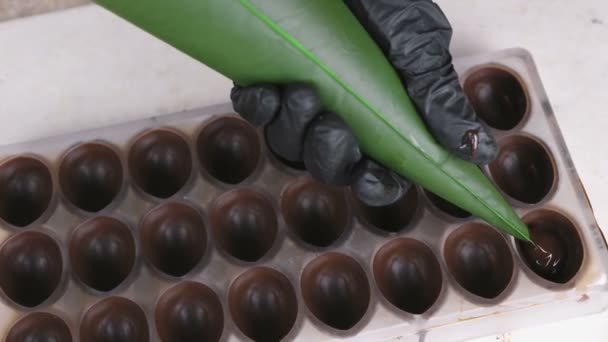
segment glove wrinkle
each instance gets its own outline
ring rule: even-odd
[[[460,89],[459,81],[454,72],[447,70],[446,75],[438,78],[423,79],[423,75],[411,84],[416,86],[407,88],[416,106],[422,109],[423,118],[430,130],[440,143],[459,157],[482,165],[491,162],[497,155],[497,145],[493,136],[489,134],[489,130],[477,117],[473,109]],[[472,138],[470,132],[475,132],[477,144],[465,144],[462,142]],[[421,87],[427,85],[426,89]]]
[[[440,144],[460,158],[480,164],[487,164],[497,156],[497,145],[487,126],[479,120],[460,86],[459,78],[453,66],[449,46],[452,35],[451,26],[440,8],[430,0],[343,0],[383,52],[401,79],[405,89],[429,130]],[[293,84],[282,87],[264,83],[246,87],[235,84],[231,92],[231,98],[235,111],[255,126],[263,126],[267,146],[281,162],[293,167],[308,170],[313,177],[322,182],[340,186],[349,186],[359,199],[370,206],[386,206],[394,203],[403,197],[412,184],[396,173],[363,155],[350,128],[339,116],[333,113],[322,113],[321,100],[315,89],[305,84]]]
[[[321,111],[321,101],[319,96],[313,88],[307,85],[301,84],[292,84],[285,87],[283,94],[283,100],[279,114],[267,127],[266,133],[269,146],[274,153],[291,162],[298,162],[302,161],[302,157],[304,142],[306,131],[310,123],[318,116]]]
[[[305,141],[304,152],[304,163],[308,171],[317,179],[326,183],[342,186],[351,185],[353,178],[353,170],[362,158],[362,154],[350,127],[337,115],[332,113],[328,113],[320,116],[313,122],[308,130]]]
[[[462,159],[481,164],[487,164],[495,158],[497,153],[496,142],[487,129],[478,119],[462,89],[456,72],[452,64],[452,59],[449,49],[452,33],[451,25],[439,7],[430,0],[345,0],[347,5],[376,41],[400,76],[410,97],[420,113],[428,128],[441,145]],[[462,143],[471,140],[474,135],[476,144]],[[478,132],[473,135],[469,132]]]
[[[277,86],[266,84],[261,84],[249,87],[242,87],[235,84],[231,91],[230,95],[234,110],[246,120],[255,126],[262,126],[267,124],[273,120],[281,105],[281,96],[279,88]]]
[[[362,162],[358,163],[354,176],[354,180],[351,189],[361,201],[369,206],[376,207],[388,206],[396,202],[404,196],[411,184],[393,172],[383,167],[370,159],[365,158]]]

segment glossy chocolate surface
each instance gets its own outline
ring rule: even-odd
[[[520,201],[531,204],[537,203],[544,199],[550,191],[554,182],[556,175],[551,157],[541,144],[530,138],[523,136],[510,136],[500,142],[499,154],[493,163],[489,166],[492,176],[500,188],[510,196]]]
[[[69,246],[69,254],[73,272],[86,285],[96,290],[105,292],[112,290],[122,283],[130,273],[135,263],[135,240],[128,226],[121,221],[111,217],[101,216],[84,222],[73,233]]]
[[[0,286],[5,294],[14,302],[26,307],[36,307],[48,299],[59,285],[63,270],[62,256],[59,245],[48,235],[35,231],[25,231],[11,237],[0,247]]]
[[[179,202],[167,202],[154,208],[148,212],[140,223],[140,237],[144,256],[156,269],[170,276],[180,277],[188,273],[200,262],[206,251],[207,245],[207,235],[204,221],[200,213],[194,208],[189,205]]]
[[[192,158],[188,143],[179,135],[167,130],[154,130],[139,136],[133,144],[129,153],[128,162],[131,177],[137,186],[146,193],[159,198],[169,198],[184,187],[190,177],[192,170]]]
[[[370,300],[370,286],[366,275],[360,264],[351,257],[338,253],[330,252],[316,258],[306,265],[301,276],[301,288],[304,301],[315,317],[325,324],[333,328],[341,330],[349,330],[361,320],[367,311]]]
[[[404,311],[414,314],[421,314],[427,311],[436,301],[441,291],[442,285],[442,271],[438,261],[431,249],[422,242],[408,238],[399,238],[386,243],[377,253],[373,262],[373,270],[376,283],[384,296],[391,304]]]
[[[298,303],[293,286],[285,276],[277,271],[266,267],[255,267],[246,271],[236,278],[230,288],[228,296],[229,309],[233,320],[242,333],[255,341],[280,341],[290,332],[295,322],[298,312]]]
[[[230,184],[237,184],[241,182],[251,175],[256,168],[261,157],[261,145],[257,134],[253,126],[243,120],[236,117],[225,117],[214,120],[205,126],[199,135],[196,144],[197,153],[202,166],[211,176],[222,182]]]
[[[349,220],[349,211],[345,193],[343,189],[322,184],[309,177],[300,177],[290,183],[283,192],[281,200],[281,208],[285,219],[289,227],[301,240],[312,245],[320,247],[326,247],[334,243],[346,230]]]
[[[94,143],[87,143],[78,146],[67,153],[64,157],[59,169],[59,182],[64,195],[72,204],[81,209],[90,212],[96,212],[102,210],[114,200],[120,191],[123,181],[123,171],[121,161],[117,154],[110,148],[102,144]]]
[[[62,319],[53,314],[40,312],[36,312],[27,315],[19,320],[16,324],[12,326],[5,338],[5,342],[73,342],[72,336],[68,326]]]
[[[554,211],[546,210],[538,210],[525,216],[524,221],[529,227],[531,237],[536,245],[517,240],[517,246],[524,261],[531,270],[544,279],[561,284],[569,282],[577,273],[581,266],[584,254],[584,250],[582,242],[576,227],[570,220],[563,215]]]
[[[450,234],[444,245],[444,257],[450,271],[458,283],[465,289],[473,294],[484,298],[491,299],[498,297],[508,286],[513,276],[514,266],[512,255],[508,246],[502,235],[492,228],[486,225],[478,223],[472,223],[460,227]]]
[[[80,323],[80,341],[93,342],[149,342],[149,329],[145,314],[139,305],[125,298],[119,297],[109,297],[98,302],[91,307],[84,315]]]
[[[224,321],[222,305],[218,296],[212,289],[202,284],[188,281],[177,285],[166,291],[160,298],[155,310],[156,327],[162,342],[216,342],[220,340],[224,326]]]
[[[51,174],[48,168],[39,160],[29,157],[18,157],[8,160],[0,165],[0,217],[8,223],[19,227],[23,227],[28,225],[39,219],[49,206],[53,195],[53,183]]]
[[[254,190],[242,188],[225,193],[218,198],[211,211],[211,224],[216,241],[222,249],[238,259],[251,262],[261,259],[272,247],[277,235],[277,216],[270,200],[263,194]]]
[[[499,67],[483,67],[468,76],[464,83],[463,87],[466,94],[477,115],[490,126],[502,130],[508,130],[512,129],[519,124],[527,113],[529,104],[524,86],[514,74],[507,70]]]

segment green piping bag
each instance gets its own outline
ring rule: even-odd
[[[234,81],[243,85],[262,82],[277,83],[305,82],[317,88],[326,110],[337,113],[350,125],[364,153],[422,187],[480,218],[495,227],[520,239],[530,241],[528,229],[508,203],[476,165],[459,159],[441,147],[428,131],[408,96],[397,74],[379,48],[341,0],[95,0],[101,5],[130,22]]]

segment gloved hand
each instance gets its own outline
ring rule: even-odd
[[[445,148],[460,157],[478,164],[487,164],[495,158],[498,146],[485,125],[479,121],[464,94],[453,66],[449,48],[452,31],[449,23],[439,7],[430,0],[343,0],[383,51],[400,76],[407,91],[430,131]],[[230,94],[235,111],[255,126],[265,126],[266,139],[271,150],[280,158],[290,163],[301,164],[319,181],[336,185],[350,186],[361,200],[371,206],[381,206],[393,203],[403,196],[411,184],[395,173],[363,155],[349,127],[338,115],[324,112],[319,97],[313,88],[304,84],[292,84],[284,86],[269,84],[259,84],[246,87],[235,85]]]

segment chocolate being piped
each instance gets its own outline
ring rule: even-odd
[[[561,284],[566,283],[572,279],[581,267],[583,256],[583,248],[581,239],[574,224],[562,214],[550,210],[543,209],[532,212],[524,217],[524,222],[528,225],[533,243],[525,243],[517,240],[517,246],[524,261],[529,268],[541,277],[552,282]]]

